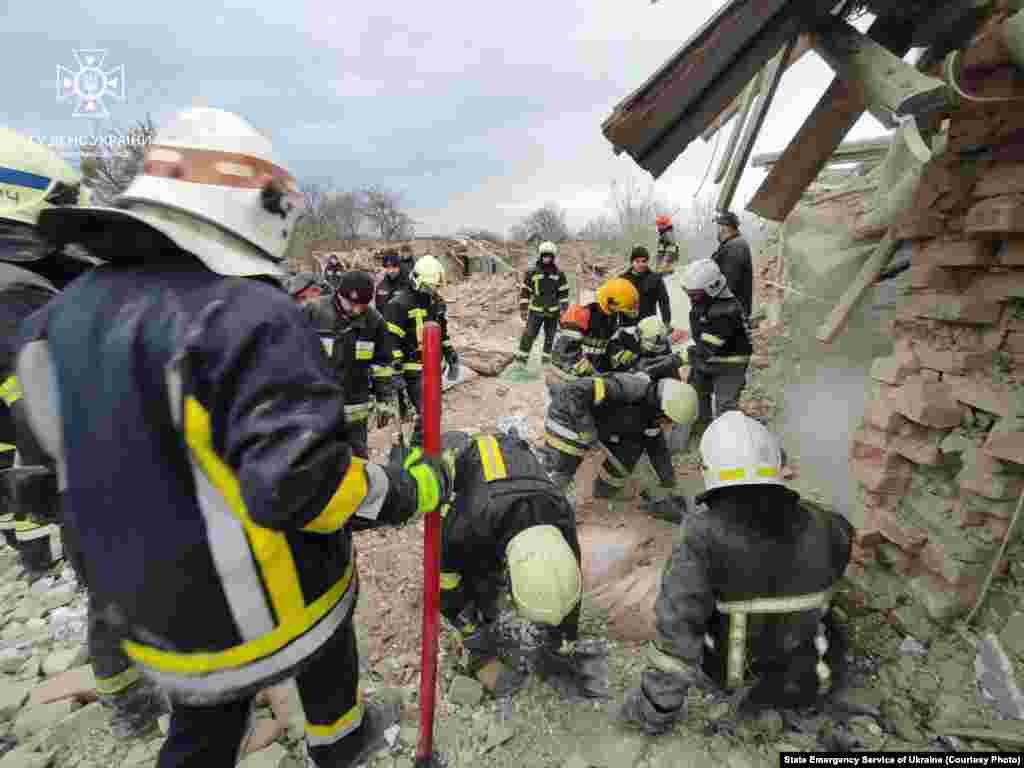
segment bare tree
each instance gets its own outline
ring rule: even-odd
[[[529,241],[535,239],[563,242],[570,238],[565,211],[554,202],[550,202],[525,218],[511,231],[514,240]]]
[[[460,229],[456,234],[460,237],[497,244],[502,244],[506,241],[503,236],[493,231],[482,228],[474,228],[473,227]]]
[[[363,210],[366,217],[377,231],[382,239],[390,241],[411,239],[415,231],[415,223],[409,215],[401,210],[401,194],[397,192],[378,186],[372,186],[363,190],[362,194],[364,199]]]
[[[592,219],[578,232],[578,238],[589,242],[602,243],[614,242],[622,237],[621,230],[616,219],[609,215],[605,214]]]
[[[122,193],[141,170],[145,154],[156,133],[156,126],[149,114],[126,131],[111,129],[95,144],[81,147],[81,169],[85,185],[92,190],[98,203],[110,204],[116,196]]]
[[[365,217],[364,201],[360,192],[356,191],[349,191],[334,196],[328,203],[328,214],[334,223],[341,239],[351,242],[358,240]]]

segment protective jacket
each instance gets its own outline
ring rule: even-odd
[[[124,651],[148,675],[182,702],[203,705],[238,697],[295,674],[351,615],[358,589],[350,525],[359,519],[367,526],[405,521],[414,511],[400,492],[409,482],[398,472],[356,459],[344,439],[344,392],[299,310],[284,292],[258,280],[217,276],[180,251],[141,266],[99,267],[78,280],[23,325],[17,368],[33,432],[57,463],[66,526],[76,529],[88,586],[106,617],[126,636]]]
[[[582,457],[600,435],[642,435],[646,429],[650,429],[660,413],[656,390],[650,377],[637,374],[620,373],[576,380],[554,390],[545,421],[545,443],[563,454]]]
[[[386,304],[403,288],[410,287],[410,282],[403,272],[401,271],[393,276],[387,274],[377,283],[374,302],[377,310],[382,313]]]
[[[804,688],[803,694],[812,700],[829,679],[830,671],[817,666],[824,649],[815,647],[829,604],[830,592],[849,562],[853,529],[843,517],[801,502],[798,494],[782,486],[727,486],[698,495],[696,512],[684,519],[664,574],[655,606],[656,637],[641,687],[650,701],[663,712],[679,709],[687,687],[701,677],[701,669],[719,683],[733,688],[743,684],[750,669],[764,675],[765,694],[783,695],[787,687]]]
[[[670,272],[674,270],[675,266],[680,261],[680,249],[671,233],[664,233],[659,235],[656,253],[656,265],[659,272]]]
[[[436,322],[441,326],[442,340],[442,352],[446,360],[451,361],[455,351],[448,335],[447,310],[445,302],[439,298],[433,298],[426,294],[409,288],[404,288],[395,295],[385,307],[383,313],[387,329],[395,338],[393,356],[395,368],[401,370],[403,374],[418,374],[423,368],[422,354],[423,324],[430,321]]]
[[[640,272],[629,269],[620,275],[629,280],[637,289],[639,296],[639,303],[637,321],[656,314],[660,311],[662,321],[668,326],[671,326],[671,309],[669,296],[662,274],[651,270]]]
[[[371,395],[381,402],[389,402],[393,397],[393,335],[388,332],[384,319],[374,308],[368,307],[365,313],[348,320],[338,317],[330,360],[346,393],[345,415],[347,423],[365,422],[369,416],[371,404]]]
[[[727,298],[718,298],[691,308],[689,319],[692,339],[694,345],[689,352],[690,364],[700,367],[705,364],[724,363],[748,364],[753,348],[748,334],[744,311],[735,296]]]
[[[559,381],[568,381],[602,372],[607,372],[626,367],[634,360],[639,349],[639,343],[634,333],[623,333],[619,315],[606,315],[596,301],[580,307],[588,318],[586,329],[562,321],[552,349],[550,373]],[[573,307],[569,307],[568,314],[572,314]]]
[[[548,316],[555,316],[569,307],[569,287],[565,273],[554,264],[546,265],[539,258],[534,267],[525,273],[521,287],[519,305],[521,310],[525,309]]]
[[[722,243],[711,257],[718,265],[726,280],[729,288],[739,300],[748,318],[752,312],[752,297],[753,275],[751,251],[747,241],[739,234]]]
[[[474,440],[458,454],[456,461],[456,497],[442,524],[441,581],[441,611],[455,627],[463,627],[459,617],[469,605],[475,606],[486,620],[492,620],[498,592],[502,585],[506,547],[511,539],[526,528],[537,525],[553,525],[559,529],[579,560],[581,556],[574,510],[549,478],[525,441],[504,435],[485,435]],[[560,628],[569,641],[577,640],[579,612],[578,607],[563,622]]]

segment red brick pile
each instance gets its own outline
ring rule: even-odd
[[[873,387],[860,429],[851,438],[851,471],[863,490],[865,516],[857,538],[850,574],[854,579],[886,569],[937,619],[951,618],[971,609],[1007,531],[1019,496],[1024,488],[1024,315],[1024,73],[1009,61],[1000,26],[1007,12],[998,10],[957,64],[959,85],[972,96],[1021,98],[1015,102],[965,102],[947,115],[948,148],[926,164],[913,206],[896,223],[896,236],[913,242],[909,295],[889,330],[896,344],[892,356],[875,360],[871,372]]]

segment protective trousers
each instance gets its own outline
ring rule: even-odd
[[[699,400],[698,422],[706,426],[718,416],[727,411],[737,409],[741,393],[746,383],[747,365],[728,363],[706,363],[691,367],[688,381],[697,392]],[[712,394],[716,400],[712,409]]]
[[[351,422],[346,425],[346,429],[349,443],[352,449],[353,455],[363,459],[368,459],[368,419],[359,421]]]
[[[542,361],[545,365],[551,361],[551,352],[558,327],[558,314],[545,314],[531,310],[528,315],[527,324],[520,341],[519,349],[515,355],[516,361],[526,364],[538,334],[543,326],[544,332],[543,352]]]
[[[662,488],[671,489],[675,487],[675,478],[673,465],[667,442],[660,429],[653,428],[640,435],[621,436],[617,435],[601,435],[601,445],[605,452],[605,458],[595,478],[593,492],[596,498],[610,498],[621,492],[640,459],[646,454],[650,461]]]
[[[307,720],[306,739],[310,756],[319,768],[349,767],[364,745],[361,728],[364,711],[358,684],[358,655],[354,628],[351,617],[343,623],[324,647],[295,678]],[[173,706],[169,732],[158,759],[157,768],[206,768],[214,766],[234,766],[238,760],[241,746],[252,722],[253,698],[247,698],[210,707],[187,706],[177,703]]]
[[[403,374],[406,394],[416,412],[414,428],[412,438],[412,444],[417,445],[422,445],[422,409],[421,405],[422,395],[422,375],[420,371],[405,371]]]

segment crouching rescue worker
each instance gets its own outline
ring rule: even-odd
[[[667,378],[657,381],[644,374],[613,374],[602,377],[588,378],[564,385],[555,391],[545,419],[545,443],[542,456],[546,468],[557,485],[571,496],[575,474],[586,453],[596,441],[606,456],[593,482],[593,495],[597,498],[613,498],[620,494],[641,456],[648,455],[660,483],[659,491],[648,500],[647,509],[654,516],[674,522],[681,520],[687,509],[686,498],[677,492],[671,456],[661,433],[662,426],[673,424],[690,425],[696,417],[697,397],[692,387],[675,379]]]
[[[553,242],[545,241],[539,246],[537,263],[524,276],[521,288],[519,306],[521,318],[526,324],[515,359],[520,365],[526,365],[533,346],[542,326],[544,331],[542,363],[546,365],[551,362],[551,352],[558,327],[559,315],[569,307],[569,287],[565,273],[556,265],[557,247]]]
[[[353,271],[344,273],[339,277],[337,290],[332,299],[336,318],[330,360],[345,393],[345,416],[348,439],[354,454],[363,459],[368,459],[368,432],[371,410],[375,410],[379,427],[385,426],[398,415],[392,383],[394,373],[392,367],[393,335],[387,331],[385,320],[371,305],[374,289],[372,277],[364,272]]]
[[[441,562],[441,611],[462,638],[469,672],[498,697],[507,695],[522,686],[531,670],[558,679],[560,685],[574,686],[579,695],[601,695],[604,677],[588,666],[590,653],[560,653],[564,643],[574,643],[578,640],[582,578],[574,509],[549,478],[528,444],[515,433],[472,437],[464,432],[445,433],[443,445],[455,453],[456,498],[443,516]]]
[[[623,337],[618,332],[630,319],[635,318],[639,303],[639,295],[636,288],[629,280],[619,277],[608,281],[599,287],[595,301],[585,305],[572,305],[562,313],[558,333],[553,346],[551,364],[546,371],[549,385],[570,381],[627,366],[635,360],[637,352],[634,335]]]
[[[683,523],[662,577],[655,605],[656,632],[639,685],[627,693],[616,714],[620,721],[654,734],[669,730],[675,721],[685,716],[688,687],[712,684],[733,690],[750,686],[741,705],[742,711],[815,705],[823,694],[840,690],[845,673],[845,641],[830,612],[830,593],[849,563],[853,530],[843,517],[806,504],[780,482],[781,452],[777,440],[762,424],[734,410],[718,418],[707,430],[700,444],[706,491],[696,498],[698,508]]]
[[[413,271],[411,284],[397,293],[386,305],[383,312],[387,328],[394,337],[394,365],[402,371],[404,392],[416,413],[415,427],[412,440],[416,445],[422,442],[421,398],[423,362],[422,358],[423,328],[425,322],[437,322],[441,328],[443,357],[448,366],[448,378],[457,379],[459,375],[459,358],[448,335],[447,306],[438,291],[444,280],[444,268],[437,259],[428,254],[418,260]]]
[[[692,345],[687,348],[687,357],[690,368],[689,381],[697,391],[699,398],[699,414],[695,434],[708,425],[715,416],[737,408],[741,393],[746,383],[746,375],[753,349],[749,336],[743,307],[727,285],[726,279],[716,263],[709,259],[701,259],[689,265],[684,275],[684,284],[691,303],[690,324]]]
[[[351,528],[404,522],[450,494],[450,467],[411,456],[404,464],[373,465],[355,456],[345,436],[344,393],[301,312],[275,282],[302,205],[293,176],[276,163],[270,142],[236,114],[197,107],[183,112],[156,135],[139,174],[111,208],[58,208],[43,212],[39,227],[51,240],[76,242],[112,262],[81,277],[24,324],[17,359],[29,426],[58,468],[66,527],[73,529],[88,587],[104,620],[117,629],[130,661],[168,693],[173,703],[169,732],[158,759],[159,768],[235,765],[259,689],[294,676],[305,709],[308,764],[320,768],[355,767],[381,745],[383,731],[397,720],[397,709],[365,701],[360,693],[353,612],[359,588]]]

